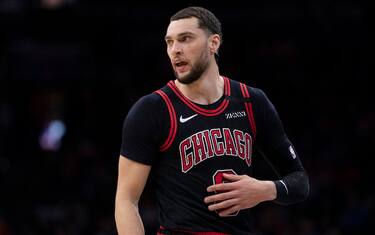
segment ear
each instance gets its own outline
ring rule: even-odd
[[[221,39],[219,35],[218,34],[214,34],[210,36],[209,43],[210,52],[214,54],[218,52],[221,42]]]

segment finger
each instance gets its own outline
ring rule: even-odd
[[[231,190],[230,192],[228,192],[212,195],[205,198],[204,201],[205,203],[209,203],[223,201],[228,199],[233,198],[233,194]]]
[[[230,174],[224,173],[223,176],[225,179],[232,181],[238,181],[242,179],[242,176],[233,174]]]
[[[233,216],[237,215],[240,210],[238,206],[237,205],[233,205],[235,206],[232,206],[228,208],[222,210],[218,212],[219,216],[222,217]]]
[[[212,192],[225,191],[229,191],[235,189],[235,185],[232,183],[220,183],[222,184],[217,184],[209,186],[207,189],[208,192]]]
[[[222,202],[212,204],[208,206],[208,209],[211,211],[216,211],[226,209],[233,206],[237,203],[238,200],[236,199],[227,199],[229,200],[220,201]]]

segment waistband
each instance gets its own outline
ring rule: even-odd
[[[160,226],[158,230],[157,235],[231,235],[227,233],[209,231],[207,232],[199,232],[183,230],[173,229],[174,230],[164,228],[163,226]]]

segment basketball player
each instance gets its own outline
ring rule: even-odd
[[[270,201],[286,205],[302,201],[308,196],[309,190],[308,178],[296,151],[285,133],[276,109],[260,89],[253,88],[221,75],[215,57],[218,52],[222,39],[221,25],[218,19],[208,10],[198,7],[187,7],[172,16],[165,37],[167,50],[176,78],[159,90],[143,97],[133,105],[124,122],[123,137],[119,167],[115,214],[117,229],[120,235],[131,235],[144,234],[144,228],[138,210],[138,201],[148,178],[151,177],[155,185],[159,211],[160,228],[157,234],[194,234],[198,235],[253,234],[254,230],[251,221],[252,208],[261,202]],[[264,153],[280,176],[279,180],[259,180],[252,177],[252,154],[255,148]]]

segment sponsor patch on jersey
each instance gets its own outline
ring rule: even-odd
[[[289,146],[289,150],[291,154],[293,159],[297,158],[296,157],[296,154],[292,146]]]
[[[225,113],[226,120],[227,119],[232,119],[237,118],[246,117],[246,112],[244,111],[239,111],[235,112]]]

